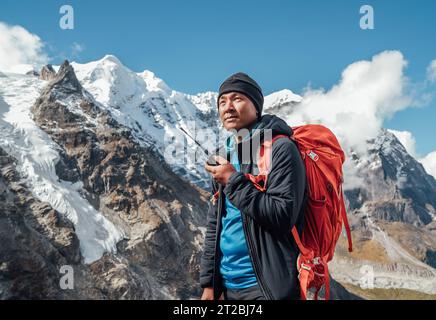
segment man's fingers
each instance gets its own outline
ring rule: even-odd
[[[208,171],[210,173],[215,174],[216,172],[215,167],[213,166],[211,166],[206,163],[205,166],[206,171]]]
[[[215,161],[219,163],[221,165],[226,164],[229,162],[226,159],[221,156],[217,155],[214,156]]]
[[[211,172],[211,167],[213,166],[211,166],[206,163],[205,163],[204,167],[206,171]]]

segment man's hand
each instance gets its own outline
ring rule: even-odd
[[[212,287],[206,287],[208,288],[204,288],[203,291],[201,298],[201,300],[213,300],[214,296],[214,291]]]
[[[217,182],[223,185],[226,185],[231,176],[236,170],[233,165],[228,162],[227,160],[220,156],[214,156],[215,161],[220,165],[214,166],[208,165],[206,162],[205,167],[205,168],[213,177]]]
[[[207,287],[203,289],[203,294],[202,292],[201,300],[214,300],[214,291],[212,287]],[[219,300],[224,300],[224,294],[221,294]]]

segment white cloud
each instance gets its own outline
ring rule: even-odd
[[[411,104],[413,100],[406,94],[407,79],[403,76],[403,71],[407,63],[401,53],[397,51],[386,51],[374,56],[371,61],[358,61],[348,66],[343,72],[340,82],[328,91],[314,90],[309,89],[304,95],[304,99],[297,111],[304,122],[318,122],[327,125],[338,137],[345,148],[351,148],[360,153],[365,153],[367,149],[367,140],[375,138],[379,132],[385,119],[391,116],[396,112],[405,108]]]
[[[434,151],[430,153],[427,156],[420,160],[420,161],[423,165],[427,173],[431,174],[436,180],[436,151]]]
[[[436,59],[429,64],[429,65],[427,69],[427,76],[428,80],[432,81],[436,81]]]
[[[352,150],[359,156],[366,156],[368,147],[367,141],[376,137],[379,133],[385,119],[391,117],[397,112],[408,107],[417,105],[422,98],[405,77],[404,72],[407,62],[400,51],[385,51],[376,55],[369,61],[359,61],[351,64],[343,71],[340,81],[329,90],[307,88],[303,96],[303,100],[293,111],[286,120],[291,124],[312,123],[321,123],[331,129],[336,135],[347,154]],[[347,176],[355,176],[355,172],[350,165],[343,168]],[[358,186],[359,180],[349,181],[347,189]],[[412,147],[413,143],[409,139],[407,147]]]
[[[29,32],[24,28],[20,26],[10,26],[0,21],[0,70],[7,72],[24,72],[29,70],[29,65],[34,66],[39,66],[47,63],[49,59],[44,51],[43,52],[44,45],[40,38],[36,35]]]
[[[85,50],[85,46],[82,44],[81,44],[74,42],[71,47],[72,53],[72,57],[76,57],[79,54]]]
[[[412,156],[416,158],[417,155],[416,150],[416,141],[414,137],[411,132],[407,131],[401,131],[393,130],[389,129],[390,132],[393,133],[405,148],[408,153]]]

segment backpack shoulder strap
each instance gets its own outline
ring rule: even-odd
[[[297,262],[298,274],[299,272],[300,291],[302,299],[307,300],[307,293],[309,282],[312,281],[313,275],[313,271],[311,267],[311,261],[314,257],[314,252],[303,245],[301,238],[295,225],[291,228],[291,233],[300,252],[299,259]],[[258,158],[259,175],[256,177],[249,177],[256,183],[258,179],[262,179],[264,183],[263,186],[262,191],[266,191],[266,186],[269,170],[271,169],[272,159],[272,146],[279,138],[286,137],[295,141],[292,137],[285,135],[276,135],[270,140],[263,141],[260,147]]]
[[[257,162],[259,170],[259,175],[264,175],[265,177],[265,186],[266,184],[266,178],[268,174],[271,167],[272,147],[273,143],[279,139],[280,138],[286,137],[287,138],[292,138],[286,135],[282,134],[281,135],[277,135],[272,138],[272,140],[264,140],[261,145],[260,148],[258,156],[258,162]]]
[[[267,179],[269,171],[271,167],[272,157],[272,145],[280,138],[286,137],[287,138],[292,139],[292,137],[286,135],[280,134],[282,135],[277,135],[272,138],[272,140],[266,140],[261,144],[258,159],[259,175],[264,177],[264,186],[266,186]],[[295,226],[292,229],[292,234],[299,249],[302,254],[306,257],[311,256],[311,251],[305,248],[302,242],[297,230]]]

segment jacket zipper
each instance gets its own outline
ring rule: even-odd
[[[264,295],[267,299],[271,300],[274,298],[273,297],[268,287],[264,282],[264,280],[260,272],[260,268],[256,254],[251,241],[251,237],[249,231],[247,230],[247,226],[248,222],[245,217],[243,213],[241,213],[242,218],[243,228],[244,231],[247,244],[253,265],[253,269],[256,276],[259,282],[259,286]]]
[[[273,297],[268,287],[264,282],[260,268],[257,255],[256,254],[252,244],[251,235],[248,229],[249,222],[242,212],[241,213],[243,228],[247,245],[253,266],[254,272],[259,282],[259,286],[264,296],[272,301]],[[253,173],[253,162],[252,155],[250,152],[250,167],[249,171]]]
[[[222,193],[223,193],[221,184],[219,187],[218,210],[218,211],[216,219],[217,219],[216,229],[215,234],[215,245],[214,266],[213,270],[212,283],[214,294],[214,299],[218,300],[219,296],[222,293],[216,294],[218,289],[217,285],[216,281],[219,276],[220,258],[219,250],[220,250],[219,246],[219,242],[218,239],[220,238],[221,228],[222,206],[223,208],[222,197]],[[224,286],[220,285],[221,289]]]

